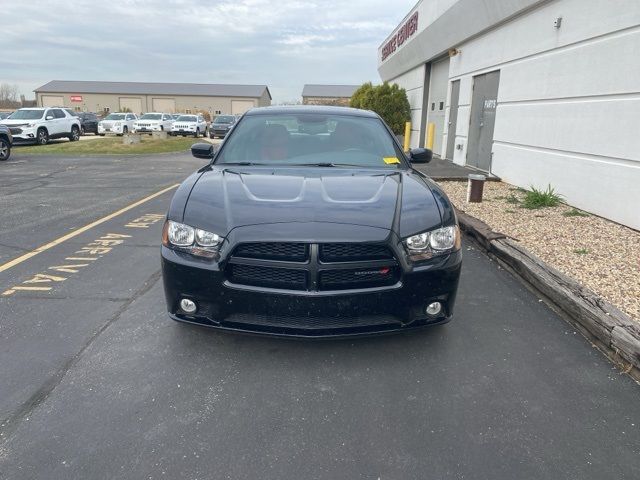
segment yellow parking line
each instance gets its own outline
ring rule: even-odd
[[[179,184],[175,184],[139,200],[106,216],[73,231],[69,233],[18,257],[0,266],[0,272],[7,270],[53,247],[62,243],[87,231],[94,227],[114,218],[167,192],[179,186]]]

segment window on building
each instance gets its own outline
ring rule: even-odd
[[[439,110],[443,110],[444,108],[444,102],[440,101],[442,102],[439,102]]]
[[[218,115],[220,115],[222,113],[221,110],[215,110],[215,114]]]
[[[431,110],[434,111],[435,109],[435,105],[434,101],[431,105]]]
[[[190,114],[193,112],[189,109],[186,109],[185,112],[186,114]]]
[[[110,108],[108,107],[104,107],[103,109],[104,113],[108,113],[110,112]]]

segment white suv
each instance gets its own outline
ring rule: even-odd
[[[163,131],[170,132],[174,121],[171,114],[152,112],[143,114],[134,124],[134,132],[139,133],[150,133],[154,131]]]
[[[180,135],[184,136],[191,135],[197,138],[201,135],[207,136],[207,123],[202,115],[196,115],[186,114],[178,117],[173,124],[170,134],[175,136]]]
[[[98,123],[98,135],[102,136],[108,133],[113,133],[119,135],[123,135],[134,131],[134,125],[138,118],[134,113],[119,112],[117,113],[111,113]]]
[[[70,141],[75,141],[79,140],[81,131],[80,119],[70,114],[61,108],[23,108],[16,111],[7,119],[0,121],[3,124],[8,126],[13,136],[14,143],[21,142],[34,142],[41,145],[47,144],[50,139],[67,137]]]

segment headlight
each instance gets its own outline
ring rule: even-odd
[[[35,127],[36,124],[34,123],[29,123],[25,126],[28,128],[31,128]]]
[[[224,239],[217,234],[200,229],[196,229],[188,225],[168,220],[165,224],[163,231],[163,244],[168,247],[187,252],[194,255],[207,258],[212,258],[216,256],[219,248]]]
[[[423,260],[431,258],[437,255],[445,254],[459,249],[461,240],[458,225],[444,227],[411,236],[404,240],[404,245],[411,260]]]

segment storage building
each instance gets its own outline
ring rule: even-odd
[[[113,112],[128,109],[137,114],[151,111],[174,113],[180,112],[191,113],[198,111],[208,112],[213,116],[220,114],[240,114],[253,107],[271,105],[271,97],[268,87],[263,85],[205,84],[175,83],[111,82],[93,81],[61,81],[55,80],[35,89],[37,106],[60,106],[72,108],[78,111]]]

